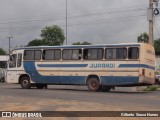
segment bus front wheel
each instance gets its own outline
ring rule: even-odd
[[[30,89],[31,87],[30,81],[29,77],[22,77],[21,79],[21,83],[20,83],[22,88],[25,89]]]
[[[87,86],[89,90],[94,91],[98,91],[100,88],[100,84],[98,79],[96,78],[90,78],[87,82]]]

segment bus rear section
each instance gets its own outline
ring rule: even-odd
[[[131,45],[133,46],[129,45],[127,47],[127,59],[126,56],[124,60],[116,59],[113,61],[105,59],[107,64],[109,63],[113,65],[111,66],[113,67],[107,68],[106,72],[101,75],[99,75],[101,80],[101,84],[104,86],[112,86],[123,87],[138,86],[142,86],[151,85],[155,83],[155,74],[154,76],[155,70],[155,57],[154,48],[152,45],[145,43],[138,43],[140,44]],[[119,50],[118,48],[117,50]]]
[[[144,85],[153,84],[155,83],[155,54],[154,47],[152,45],[148,44],[142,44],[140,50],[140,57],[139,72],[139,81],[140,85]]]

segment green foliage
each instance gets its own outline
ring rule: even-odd
[[[149,35],[145,32],[143,33],[139,36],[137,38],[138,42],[141,42],[148,43],[149,39]],[[159,38],[155,40],[154,41],[155,52],[160,52],[160,38]]]
[[[6,55],[7,54],[1,47],[0,50],[0,55]]]
[[[159,52],[160,50],[160,38],[155,40],[154,41],[155,52]]]
[[[91,43],[84,41],[86,42],[80,43],[81,42],[73,43],[73,45],[91,45]]]
[[[40,35],[42,39],[42,41],[45,45],[46,44],[50,46],[57,45],[63,45],[63,43],[65,39],[64,33],[62,29],[58,26],[54,25],[55,26],[47,26],[41,30],[41,34]]]
[[[54,25],[55,26],[47,26],[41,30],[41,34],[40,35],[42,39],[35,39],[29,42],[27,46],[41,46],[45,45],[49,46],[62,45],[63,45],[63,43],[65,39],[64,33],[62,29],[58,26]]]
[[[149,41],[149,35],[145,32],[143,33],[137,37],[137,41],[139,42],[148,43]]]
[[[39,46],[43,45],[43,43],[41,39],[35,39],[31,41],[28,43],[28,46]]]
[[[145,89],[143,90],[146,91],[156,91],[158,88],[158,86],[152,85],[153,86],[149,86]]]

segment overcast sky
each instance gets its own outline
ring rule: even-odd
[[[87,41],[93,44],[108,44],[117,43],[136,42],[138,35],[144,32],[148,32],[148,25],[146,9],[147,9],[149,0],[67,0],[68,8],[68,44],[71,44],[75,42],[82,42]],[[58,25],[66,32],[66,18],[65,14],[66,10],[66,0],[0,0],[1,4],[0,5],[0,47],[8,51],[8,40],[6,37],[12,36],[13,38],[11,41],[11,48],[22,45],[27,45],[28,42],[36,38],[40,38],[41,29],[45,27],[45,26]],[[158,23],[158,19],[160,22],[160,15],[156,17],[156,22],[155,24],[157,28],[155,32],[155,38],[160,37],[157,31],[160,31],[160,23]]]

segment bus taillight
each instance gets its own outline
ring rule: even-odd
[[[142,76],[145,76],[145,69],[142,69]]]

